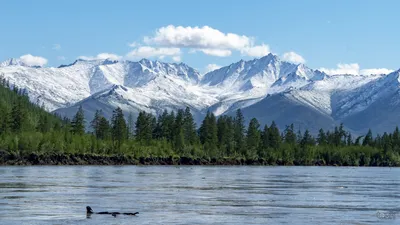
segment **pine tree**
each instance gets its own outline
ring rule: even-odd
[[[267,123],[264,127],[264,128],[261,135],[261,148],[264,150],[268,149],[270,147],[269,136],[269,129]]]
[[[83,135],[85,132],[85,121],[84,114],[82,106],[80,106],[77,112],[72,120],[71,125],[71,132],[76,135]]]
[[[135,136],[136,138],[139,142],[148,144],[151,141],[152,137],[152,126],[151,115],[148,115],[146,112],[142,111],[141,111],[138,116],[135,125]]]
[[[234,119],[234,134],[235,148],[236,152],[240,153],[244,153],[245,151],[245,142],[244,138],[245,132],[244,117],[240,109],[239,109],[236,111],[236,115]]]
[[[300,144],[301,148],[303,148],[303,149],[308,146],[312,146],[315,145],[315,141],[313,137],[310,134],[308,130],[309,129],[307,129],[304,134],[302,140]]]
[[[275,149],[278,149],[280,146],[281,142],[281,138],[279,130],[274,121],[271,124],[271,125],[268,132],[269,134],[269,142],[271,147]]]
[[[400,147],[400,134],[398,126],[397,125],[392,135],[392,141],[393,147]]]
[[[5,110],[0,113],[2,113],[0,119],[0,135],[2,134],[9,133],[11,130],[11,125],[12,121],[11,117],[11,113],[10,113],[6,110]]]
[[[103,116],[100,119],[97,132],[96,133],[98,139],[105,140],[109,138],[110,136],[110,125],[108,120]]]
[[[260,144],[261,136],[259,129],[260,125],[256,118],[252,118],[248,126],[246,140],[247,156],[254,157],[256,154]]]
[[[369,146],[373,146],[373,142],[372,131],[369,129],[367,134],[364,139],[362,145],[364,146],[368,145]]]
[[[321,145],[322,146],[327,144],[327,137],[323,129],[321,128],[319,131],[318,135],[317,140],[318,145]]]
[[[232,117],[224,115],[218,118],[217,123],[217,125],[218,147],[223,154],[227,156],[232,154],[234,151],[234,138],[233,121]]]
[[[292,123],[290,126],[286,126],[284,139],[285,141],[285,143],[287,143],[293,146],[296,144],[296,136],[294,132],[294,126]]]
[[[101,110],[96,110],[93,120],[90,122],[90,126],[93,130],[93,134],[98,138],[99,137],[98,132],[99,132],[99,128],[100,120],[102,116],[101,114]]]
[[[47,115],[45,114],[41,114],[39,117],[39,121],[37,127],[37,131],[41,132],[42,133],[46,133],[50,131],[51,129],[51,124]]]
[[[114,144],[117,148],[120,148],[122,144],[127,138],[127,133],[128,135],[126,122],[124,118],[124,115],[121,108],[119,107],[113,111],[112,120],[112,126],[111,124],[112,129],[111,133]]]
[[[207,114],[204,120],[203,121],[199,131],[199,135],[201,143],[203,144],[206,151],[210,154],[214,152],[217,148],[218,142],[218,133],[217,135],[218,130],[217,126],[216,119],[213,113],[207,112]]]
[[[173,145],[176,151],[177,150],[178,152],[182,152],[185,146],[184,127],[183,129],[184,121],[184,111],[180,109],[179,111],[178,109],[177,115],[176,115],[173,127]]]
[[[346,145],[349,146],[353,145],[353,143],[352,136],[350,132],[348,132],[347,137]]]
[[[21,132],[25,123],[26,117],[25,111],[22,106],[20,101],[18,101],[14,103],[11,113],[11,130],[14,132]],[[15,88],[14,90],[19,90]]]
[[[196,123],[195,123],[189,107],[187,107],[184,113],[183,124],[184,140],[187,145],[194,145],[197,141],[196,127]]]
[[[127,124],[128,134],[128,138],[132,138],[134,136],[135,128],[135,122],[133,117],[133,113],[131,111],[128,116]]]

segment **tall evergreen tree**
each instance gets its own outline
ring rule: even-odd
[[[301,148],[303,148],[303,149],[308,146],[312,146],[315,145],[315,141],[314,139],[309,132],[307,128],[303,136],[303,138],[300,144]]]
[[[269,135],[269,142],[271,147],[275,149],[277,149],[279,148],[281,143],[281,139],[280,132],[274,121],[271,123],[271,127],[270,125],[268,133]]]
[[[322,145],[326,145],[328,143],[326,134],[325,133],[323,129],[321,128],[319,131],[317,139],[318,144],[322,146]]]
[[[98,126],[98,128],[96,132],[97,138],[103,140],[108,139],[110,136],[110,125],[108,120],[103,116],[101,116]]]
[[[246,142],[246,147],[247,151],[245,152],[247,153],[246,155],[251,157],[255,157],[257,153],[257,151],[259,147],[261,138],[261,134],[259,129],[260,125],[257,119],[253,118],[249,123],[247,131]]]
[[[39,117],[39,121],[37,127],[37,131],[41,132],[42,133],[46,133],[50,131],[51,129],[51,124],[47,115],[43,114],[42,113]]]
[[[146,113],[145,111],[140,111],[135,124],[135,136],[137,140],[143,143],[145,143],[147,144],[151,142],[153,130],[152,132],[152,119],[151,115]]]
[[[244,140],[245,132],[245,127],[244,123],[245,123],[244,117],[240,109],[239,108],[236,112],[236,115],[234,119],[234,132],[235,148],[236,152],[240,153],[244,153],[245,151],[245,138]]]
[[[117,148],[120,148],[122,144],[127,138],[128,133],[127,128],[126,122],[121,108],[119,107],[113,111],[112,120],[112,126],[111,124],[112,129],[111,133],[114,144]]]
[[[183,124],[184,140],[187,145],[193,145],[197,142],[196,125],[196,124],[188,106],[185,110],[183,118]]]
[[[133,114],[131,111],[128,116],[127,124],[128,134],[128,138],[132,138],[134,136],[135,130],[135,123],[134,119]]]
[[[100,120],[102,116],[101,114],[101,110],[96,110],[93,120],[90,122],[90,126],[93,130],[93,134],[98,138],[98,134],[99,128]]]
[[[80,106],[77,112],[72,120],[71,125],[71,132],[76,135],[83,135],[85,132],[85,121],[84,114],[82,106]]]
[[[213,113],[207,112],[207,114],[200,128],[199,133],[201,143],[203,143],[205,150],[210,154],[214,153],[217,148],[218,140],[218,136],[217,134],[218,130],[217,125],[216,118]]]
[[[372,132],[369,128],[368,132],[365,137],[362,144],[364,146],[368,145],[369,146],[373,146],[373,141]]]
[[[173,127],[173,143],[175,150],[179,151],[177,152],[182,152],[185,146],[184,127],[184,111],[181,109],[179,109],[175,118],[174,124]]]
[[[290,126],[286,126],[284,139],[286,141],[284,142],[294,146],[295,145],[297,140],[296,135],[294,131],[294,126],[292,123]]]
[[[268,149],[270,147],[269,138],[269,129],[267,123],[264,127],[264,128],[261,135],[261,148],[264,150]]]
[[[25,111],[23,107],[22,106],[20,101],[18,101],[14,103],[11,113],[11,122],[12,120],[11,126],[11,130],[14,132],[21,132],[25,123],[26,117]]]
[[[353,144],[352,136],[350,132],[348,132],[347,137],[347,141],[346,142],[347,146],[352,146]]]

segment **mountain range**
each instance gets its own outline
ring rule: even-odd
[[[263,125],[275,121],[281,129],[292,123],[300,130],[308,129],[315,134],[320,128],[331,129],[343,122],[346,129],[356,134],[364,134],[370,128],[375,132],[380,133],[393,130],[400,120],[400,70],[387,74],[355,75],[343,74],[329,75],[317,70],[312,69],[303,64],[295,64],[281,60],[275,55],[269,54],[264,57],[247,61],[243,60],[204,74],[183,63],[167,63],[143,59],[137,62],[130,61],[96,60],[76,60],[73,64],[56,67],[31,67],[16,59],[11,59],[0,63],[0,75],[15,85],[26,90],[32,102],[43,104],[46,109],[68,117],[73,117],[79,106],[83,107],[87,120],[90,121],[97,109],[101,109],[106,117],[111,117],[112,111],[117,107],[121,107],[126,114],[131,113],[135,116],[141,110],[158,115],[165,110],[177,110],[189,106],[198,124],[209,110],[218,116],[226,114],[233,115],[237,109],[241,108],[247,122],[254,116]]]

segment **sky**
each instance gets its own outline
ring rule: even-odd
[[[86,59],[102,59],[106,58],[137,61],[143,58],[168,62],[183,62],[203,72],[233,63],[242,59],[249,60],[271,53],[278,55],[281,59],[295,63],[304,63],[311,68],[319,69],[331,74],[338,73],[364,74],[373,73],[386,73],[400,68],[398,57],[400,50],[400,41],[399,16],[400,0],[281,0],[255,1],[213,0],[191,1],[183,0],[123,1],[115,0],[111,1],[95,0],[81,1],[26,0],[24,1],[5,1],[1,3],[0,16],[2,23],[0,30],[0,62],[10,58],[19,58],[27,64],[45,66],[57,66],[74,62],[77,58]]]

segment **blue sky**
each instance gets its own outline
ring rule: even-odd
[[[0,42],[0,62],[12,57],[17,58],[29,54],[38,57],[29,57],[33,63],[40,57],[45,58],[48,66],[56,66],[73,62],[77,58],[115,57],[123,59],[139,60],[144,57],[170,62],[182,61],[204,72],[207,65],[220,66],[244,59],[248,60],[271,52],[296,63],[305,62],[310,68],[323,68],[327,71],[355,70],[360,74],[362,70],[379,68],[396,69],[400,68],[400,63],[398,59],[400,30],[398,30],[400,1],[352,0],[322,0],[237,1],[209,0],[195,1],[117,1],[79,1],[27,0],[25,1],[3,1],[0,8],[1,29]]]

